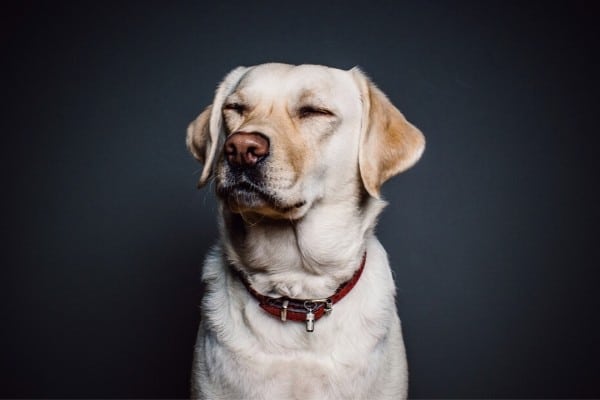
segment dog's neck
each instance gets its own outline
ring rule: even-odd
[[[358,267],[365,249],[367,239],[372,236],[377,217],[386,204],[384,201],[368,197],[361,200],[366,204],[360,207],[351,203],[343,207],[339,204],[315,203],[303,218],[293,221],[244,216],[233,213],[224,207],[221,211],[223,216],[222,236],[228,261],[248,275],[253,287],[262,294],[274,296],[285,296],[293,298],[310,298],[327,297],[343,282],[349,279]]]

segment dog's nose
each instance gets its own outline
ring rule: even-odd
[[[229,136],[226,141],[224,147],[225,154],[230,165],[249,167],[255,166],[257,162],[269,155],[269,139],[259,132],[248,132],[238,131]]]

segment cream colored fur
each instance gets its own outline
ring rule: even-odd
[[[207,399],[398,399],[407,397],[408,373],[400,324],[395,305],[395,288],[386,253],[373,233],[377,217],[386,203],[380,199],[380,187],[385,180],[413,165],[421,156],[425,143],[423,136],[357,68],[347,71],[312,65],[263,64],[255,67],[240,67],[232,71],[219,86],[213,102],[188,128],[187,145],[194,156],[205,165],[199,183],[204,186],[212,177],[220,197],[220,242],[207,258],[203,271],[205,293],[202,305],[202,319],[195,348],[192,376],[192,398]],[[331,296],[337,287],[351,277],[358,267],[365,250],[367,255],[364,272],[354,289],[335,306],[331,314],[316,321],[314,333],[306,332],[305,324],[292,321],[282,322],[261,309],[229,267],[246,272],[253,287],[265,295],[298,298],[319,298]],[[246,197],[237,190],[232,172],[223,155],[223,144],[228,136],[237,131],[260,132],[270,140],[269,154],[260,167],[261,187],[269,197]]]

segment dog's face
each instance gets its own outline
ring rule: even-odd
[[[205,166],[200,181],[201,186],[214,174],[217,193],[234,213],[263,215],[273,218],[299,219],[316,203],[325,199],[333,200],[338,196],[358,195],[363,187],[371,196],[378,197],[381,184],[390,177],[409,167],[417,161],[424,148],[424,138],[358,69],[347,71],[312,65],[263,64],[255,67],[234,69],[225,79],[218,89],[213,103],[188,128],[187,144],[192,153]]]

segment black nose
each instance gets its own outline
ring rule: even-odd
[[[224,145],[224,150],[228,163],[233,166],[253,167],[262,159],[268,156],[269,152],[269,139],[259,132],[248,132],[238,131],[228,137]]]

